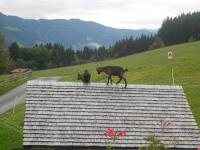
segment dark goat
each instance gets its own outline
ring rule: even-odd
[[[87,71],[89,70],[85,70],[83,74],[78,73],[78,78],[76,79],[81,80],[83,81],[81,82],[87,83],[91,82],[90,81],[91,74]]]
[[[96,70],[98,73],[99,74],[102,72],[106,73],[107,75],[108,73],[108,78],[107,85],[108,85],[110,80],[111,84],[112,84],[112,80],[111,76],[114,75],[112,76],[117,76],[119,77],[119,81],[116,82],[117,85],[122,79],[123,79],[125,83],[125,89],[127,86],[126,77],[125,79],[124,74],[127,70],[128,72],[128,69],[123,69],[122,67],[116,66],[107,66],[103,67],[97,67]]]

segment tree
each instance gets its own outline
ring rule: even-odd
[[[0,32],[0,49],[3,48],[5,40],[5,37],[4,37],[3,33]]]
[[[50,58],[51,61],[53,67],[54,65],[55,67],[59,66],[59,56],[56,49],[54,49],[51,51]]]
[[[6,54],[4,50],[3,49],[4,43],[5,41],[4,36],[0,31],[0,74],[6,73],[5,72],[7,68],[7,62],[8,62]]]
[[[25,67],[25,63],[23,59],[17,59],[15,65],[17,68],[24,68]]]
[[[20,58],[21,58],[25,61],[30,61],[34,55],[34,52],[35,54],[34,48],[20,48]]]
[[[149,49],[154,49],[164,47],[164,43],[162,39],[161,38],[157,36],[152,44],[153,45],[150,45]]]
[[[75,60],[75,54],[72,48],[68,48],[65,53],[66,66],[67,65],[71,65]]]
[[[66,58],[65,58],[66,56],[64,46],[60,44],[56,43],[52,46],[52,44],[48,43],[48,45],[44,46],[48,48],[48,52],[50,59],[50,61],[49,66],[52,67],[60,67],[66,65]],[[50,48],[52,49],[49,49]]]
[[[90,47],[85,46],[83,51],[82,58],[86,60],[89,60],[91,58],[92,54],[92,51],[94,51],[89,48]]]
[[[20,58],[20,49],[17,43],[18,42],[14,42],[10,44],[12,45],[9,46],[9,50],[11,58],[15,61],[19,58]]]
[[[104,46],[100,47],[99,47],[96,53],[96,60],[104,60],[107,56],[107,52]]]
[[[42,69],[46,69],[47,67],[47,65],[49,61],[48,52],[46,48],[44,47],[37,47],[35,48],[34,49],[35,53],[32,59],[33,62],[35,67],[34,69],[38,69],[38,70]]]
[[[5,72],[6,68],[6,62],[7,60],[3,51],[4,50],[0,50],[0,74],[3,74]]]
[[[188,42],[194,42],[195,40],[193,36],[190,36],[188,40]]]

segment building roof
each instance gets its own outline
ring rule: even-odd
[[[189,106],[185,95],[181,86],[145,85],[129,85],[126,89],[122,88],[123,85],[106,86],[105,84],[97,83],[92,83],[88,85],[85,85],[81,83],[59,82],[30,81],[27,83],[26,104],[26,109],[24,122],[23,139],[23,145],[26,146],[107,146],[112,141],[107,137],[105,137],[104,133],[106,129],[112,127],[118,130],[123,129],[127,131],[127,136],[116,141],[115,147],[137,147],[146,144],[145,137],[149,135],[155,135],[166,144],[172,143],[174,136],[178,142],[175,148],[197,148],[197,145],[200,144],[200,136],[198,128]],[[161,134],[160,120],[167,119],[172,121],[172,125]]]
[[[13,70],[12,69],[11,73],[24,73],[29,71],[33,71],[31,69],[27,68],[17,68]]]

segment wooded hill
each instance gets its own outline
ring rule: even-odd
[[[90,48],[86,46],[81,50],[77,50],[77,51],[72,48],[65,48],[62,44],[56,43],[37,44],[31,48],[27,48],[21,47],[15,42],[11,43],[9,47],[9,53],[1,51],[0,54],[0,58],[2,58],[0,68],[0,73],[4,73],[16,67],[24,67],[31,68],[35,70],[39,70],[43,69],[59,67],[74,65],[96,61],[116,58],[153,49],[180,43],[189,42],[200,40],[200,12],[193,12],[195,13],[181,14],[180,16],[173,18],[168,18],[164,20],[162,25],[158,32],[158,34],[149,36],[143,35],[137,38],[130,37],[117,41],[114,45],[107,48],[103,46],[95,49]],[[1,38],[3,42],[3,38]]]

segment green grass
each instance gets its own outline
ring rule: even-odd
[[[8,76],[9,75],[0,75],[0,82],[4,81]]]
[[[28,79],[24,79],[22,80],[18,80],[7,85],[3,88],[0,88],[0,95],[2,95],[16,87],[17,87],[22,84],[26,82],[27,80]]]
[[[172,85],[171,70],[174,69],[175,84],[183,86],[185,92],[188,99],[189,104],[200,129],[200,65],[200,42],[194,42],[192,43],[184,44],[167,47],[133,55],[121,58],[99,62],[85,64],[81,65],[59,68],[33,72],[33,78],[44,76],[61,76],[60,81],[77,81],[77,72],[82,72],[87,68],[92,75],[92,82],[106,82],[107,76],[104,74],[97,75],[95,68],[98,66],[111,65],[118,65],[128,69],[129,70],[126,74],[127,80],[129,84],[159,84]],[[171,49],[174,53],[174,60],[167,60],[167,52]],[[4,135],[10,136],[10,130],[6,131],[5,127],[2,128],[8,133]],[[22,136],[16,135],[16,138],[20,138]],[[2,127],[0,124],[0,133]],[[4,142],[8,143],[5,139]],[[116,77],[114,80],[118,80]],[[22,145],[18,145],[19,148]]]
[[[15,113],[13,113],[13,110],[9,110],[8,112],[1,114],[0,115],[0,150],[14,150],[21,149],[22,147],[22,132],[24,116],[24,108],[25,108],[24,104],[17,106],[15,110]]]

